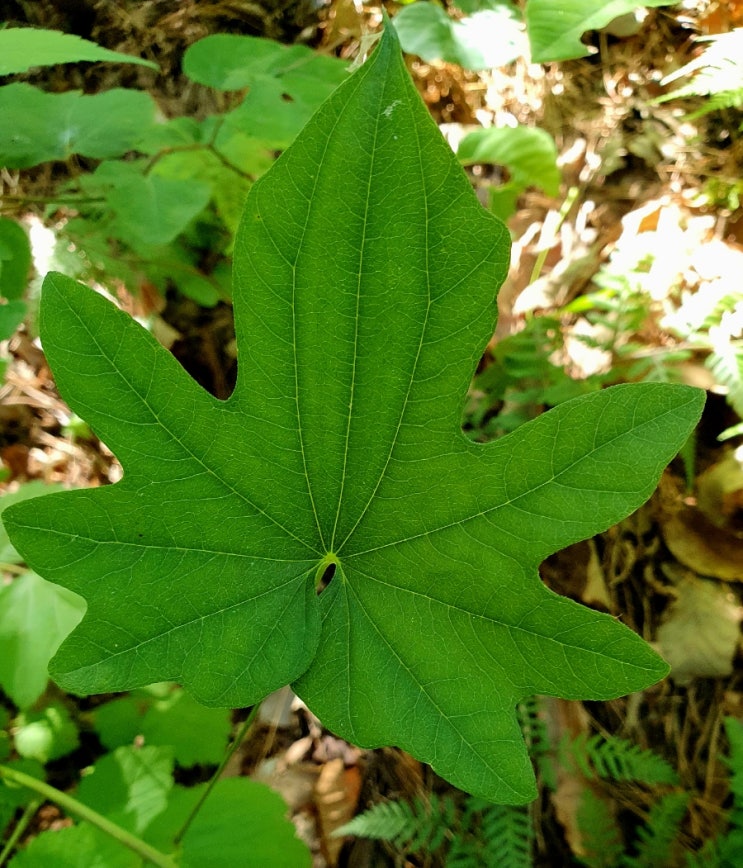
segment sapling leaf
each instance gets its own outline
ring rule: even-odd
[[[506,228],[483,209],[408,78],[393,29],[389,27],[369,60],[334,93],[272,169],[252,187],[234,249],[234,298],[240,371],[235,393],[224,403],[206,394],[147,332],[101,297],[59,274],[47,277],[41,303],[41,338],[62,395],[119,457],[125,476],[115,486],[56,494],[11,507],[3,514],[12,542],[37,572],[85,596],[89,612],[51,664],[57,683],[77,692],[115,691],[163,679],[178,681],[206,705],[250,705],[288,681],[329,727],[362,746],[399,744],[465,790],[499,802],[525,802],[536,794],[533,775],[514,711],[515,702],[533,693],[599,700],[641,689],[665,675],[668,667],[639,637],[614,619],[554,594],[539,581],[537,566],[551,552],[609,527],[643,502],[699,417],[703,393],[684,387],[652,384],[618,387],[568,402],[494,443],[474,444],[461,433],[461,415],[468,384],[494,326],[494,294],[507,269],[509,243]]]

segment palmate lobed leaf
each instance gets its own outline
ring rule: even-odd
[[[468,384],[495,322],[494,294],[507,269],[509,240],[504,226],[481,207],[409,80],[390,27],[370,60],[335,93],[250,194],[235,250],[234,294],[240,374],[234,395],[224,403],[203,392],[149,334],[103,299],[59,274],[47,277],[41,307],[42,340],[62,395],[120,458],[124,479],[109,488],[56,494],[10,508],[3,514],[13,543],[39,573],[85,596],[89,612],[53,660],[52,674],[63,687],[82,693],[121,690],[159,680],[179,681],[206,705],[249,705],[289,681],[329,728],[364,747],[399,744],[463,789],[499,802],[519,803],[535,796],[534,779],[514,712],[515,702],[532,693],[600,700],[643,688],[666,674],[667,666],[639,637],[613,619],[551,593],[538,579],[538,563],[559,548],[604,529],[641,504],[699,416],[703,393],[683,387],[652,385],[618,387],[567,403],[493,444],[477,445],[464,438],[459,421]]]

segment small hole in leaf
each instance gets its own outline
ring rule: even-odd
[[[317,586],[317,593],[319,594],[328,587],[336,572],[336,563],[329,563],[323,573]]]

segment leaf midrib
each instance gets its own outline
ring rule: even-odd
[[[562,476],[570,472],[579,464],[591,458],[592,455],[611,446],[616,441],[641,431],[648,426],[656,427],[658,420],[668,415],[678,413],[680,408],[672,408],[645,421],[629,431],[625,430],[579,457],[551,477],[511,498],[484,510],[481,510],[445,524],[409,536],[403,537],[361,551],[345,552],[345,558],[358,557],[438,534],[454,528],[463,526],[469,522],[485,517],[505,508],[514,506],[522,499],[538,492],[547,486],[555,483]],[[502,448],[508,437],[495,443],[479,445],[466,442],[462,444],[470,455],[476,454],[473,450],[487,449],[491,447]],[[600,490],[604,494],[609,490],[603,486]],[[616,494],[628,495],[627,491],[623,490]],[[638,496],[642,492],[638,491],[633,492]]]

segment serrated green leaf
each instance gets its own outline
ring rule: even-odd
[[[139,834],[167,807],[168,796],[173,786],[173,754],[171,748],[146,745],[142,747],[122,746],[98,760],[91,771],[82,779],[76,796],[79,800],[124,828]]]
[[[259,868],[310,868],[312,861],[309,850],[296,836],[293,825],[286,817],[287,807],[283,799],[264,784],[242,777],[219,780],[184,837],[179,864],[186,868]],[[168,851],[174,837],[191,811],[205,785],[189,788],[176,787],[171,796],[167,810],[155,820],[145,836],[150,844]]]
[[[28,84],[20,82],[0,87],[0,116],[4,119],[0,129],[0,165],[10,168],[25,168],[52,160],[64,160],[74,154],[100,159],[117,157],[135,148],[155,119],[155,105],[148,93],[117,88],[94,95],[85,95],[75,91],[64,93],[46,93]]]
[[[8,28],[0,31],[0,76],[25,72],[31,68],[66,63],[108,61],[113,62],[138,64],[157,70],[157,64],[140,58],[106,49],[90,41],[72,34],[66,34],[59,31],[29,28]]]
[[[435,3],[422,0],[400,10],[393,20],[404,51],[417,55],[427,62],[440,60],[458,64],[467,69],[476,70],[486,69],[505,65],[522,55],[525,47],[522,22],[518,10],[509,3],[490,3],[488,8],[475,11],[470,16],[457,20],[450,17],[445,10]]]
[[[250,705],[289,681],[329,727],[362,746],[399,744],[465,790],[505,803],[526,801],[535,795],[533,775],[513,706],[531,693],[600,700],[643,688],[663,676],[668,667],[641,639],[618,622],[551,593],[539,580],[537,566],[549,553],[610,526],[642,503],[702,412],[703,392],[685,387],[646,385],[619,387],[569,402],[489,445],[472,444],[461,433],[462,408],[469,382],[494,326],[494,293],[508,266],[508,233],[480,204],[408,77],[393,31],[389,26],[371,59],[326,102],[295,143],[251,189],[235,249],[234,295],[240,374],[231,400],[220,403],[195,384],[149,334],[99,296],[59,274],[47,277],[41,304],[41,337],[61,393],[116,454],[125,470],[121,483],[94,490],[66,492],[11,507],[3,515],[12,541],[40,573],[86,596],[89,613],[52,662],[55,678],[74,691],[120,690],[161,679],[176,680],[207,705]]]
[[[590,30],[602,29],[617,17],[633,12],[638,7],[660,7],[674,4],[677,0],[584,0],[560,0],[558,8],[553,0],[528,0],[525,10],[525,18],[533,63],[543,63],[587,56],[591,51],[581,40],[581,35]]]

